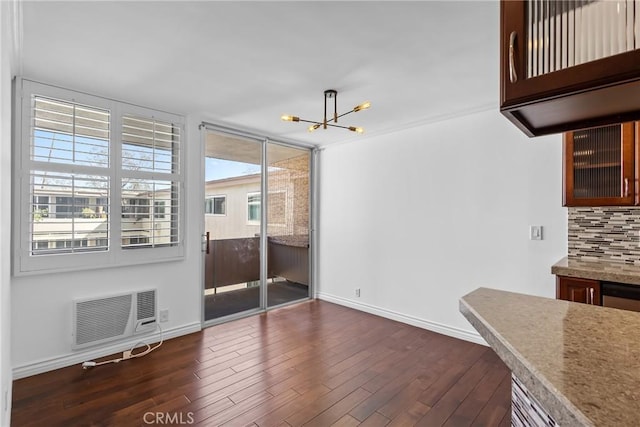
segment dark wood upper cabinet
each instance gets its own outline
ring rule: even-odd
[[[640,35],[638,31],[640,16],[633,13],[633,2],[581,1],[558,1],[540,0],[525,1],[501,0],[501,112],[528,136],[536,136],[630,121],[640,119],[640,48]]]
[[[634,122],[612,125],[569,132],[564,134],[563,168],[564,176],[564,191],[563,206],[620,206],[637,204],[636,183],[636,127]]]

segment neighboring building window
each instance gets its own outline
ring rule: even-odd
[[[130,237],[126,239],[126,245],[134,247],[137,246],[143,245],[147,245],[149,242],[149,238],[145,236],[137,236],[135,237]]]
[[[33,211],[34,217],[38,217],[38,220],[44,218],[48,217],[50,208],[49,203],[49,196],[33,196]]]
[[[32,244],[32,250],[35,252],[40,251],[44,251],[48,250],[49,246],[49,242],[47,240],[43,240],[41,241],[34,241]]]
[[[149,213],[149,204],[150,202],[148,198],[125,198],[123,197],[122,201],[121,216],[123,219],[133,221],[139,220],[147,217]]]
[[[260,222],[261,216],[260,203],[261,205],[261,197],[260,193],[248,193],[247,199],[248,201],[248,221],[253,223]]]
[[[92,261],[106,266],[159,261],[184,255],[181,239],[183,217],[180,193],[183,181],[181,162],[181,139],[184,119],[179,116],[24,80],[17,79],[17,100],[16,131],[16,163],[22,172],[17,178],[15,191],[24,195],[33,202],[27,205],[15,204],[14,219],[19,222],[19,242],[16,246],[15,272],[49,271],[82,268]],[[143,245],[151,252],[139,251],[132,257],[123,250]],[[111,215],[114,205],[120,214],[116,221]]]
[[[79,218],[83,217],[83,212],[87,212],[86,209],[91,209],[88,207],[89,203],[89,199],[84,197],[55,197],[55,205],[53,205],[53,209],[51,217],[60,218]]]
[[[223,196],[217,196],[207,197],[205,201],[205,213],[215,215],[226,215],[226,196],[222,195]]]
[[[155,201],[154,204],[154,218],[157,219],[163,219],[165,216],[165,202],[163,201]]]

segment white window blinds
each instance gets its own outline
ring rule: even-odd
[[[122,231],[121,246],[126,249],[175,245],[179,242],[180,166],[179,161],[180,157],[181,141],[180,129],[174,123],[129,115],[125,115],[123,119],[122,136],[122,170],[123,178],[121,182],[122,194]]]
[[[28,245],[31,256],[102,250],[108,249],[110,223],[108,215],[110,200],[110,181],[108,175],[110,144],[110,112],[104,109],[33,95],[32,100],[32,119],[30,129],[29,199],[34,202],[30,205]]]
[[[183,184],[181,142],[184,121],[182,117],[25,80],[18,79],[17,120],[21,125],[16,127],[16,194],[21,202],[15,204],[14,217],[19,222],[14,270],[16,274],[89,268],[93,265],[109,266],[160,261],[183,256],[183,245],[181,239],[183,223],[181,193]],[[128,249],[139,249],[134,254]]]

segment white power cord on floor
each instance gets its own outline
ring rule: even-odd
[[[82,363],[82,368],[85,369],[102,365],[113,363],[118,363],[125,360],[142,357],[150,353],[160,347],[163,343],[163,331],[160,325],[156,324],[158,329],[160,330],[160,340],[158,344],[152,347],[152,346],[146,343],[142,342],[138,342],[132,346],[130,350],[123,351],[122,357],[105,361],[99,362],[91,361],[87,361]],[[137,353],[133,353],[134,351],[139,345],[147,346],[144,351]]]

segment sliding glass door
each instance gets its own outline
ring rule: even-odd
[[[204,229],[205,233],[204,290],[204,321],[214,323],[256,312],[272,307],[309,298],[310,276],[311,150],[289,146],[205,127],[205,166]]]
[[[269,307],[309,297],[310,271],[310,235],[309,231],[310,217],[310,150],[268,143],[267,148],[267,195],[268,199],[267,210],[267,240],[268,278],[267,303]]]
[[[206,238],[205,261],[204,306],[204,320],[207,321],[261,308],[260,242],[261,224],[260,208],[262,167],[262,141],[206,131],[205,144],[205,234]]]

